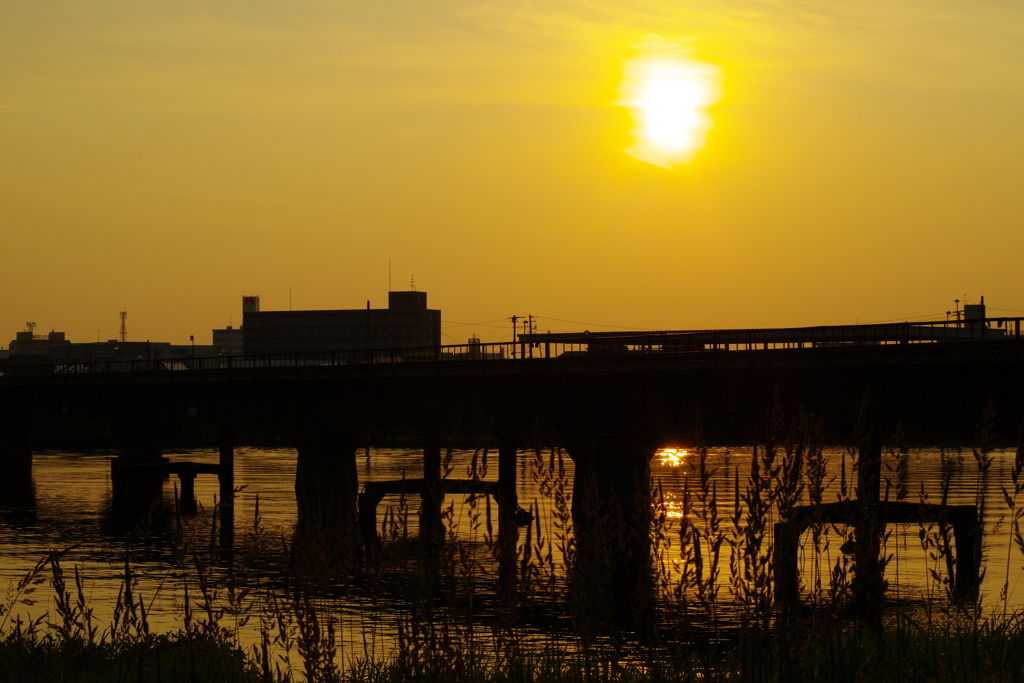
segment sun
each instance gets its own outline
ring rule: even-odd
[[[631,108],[635,121],[635,145],[626,151],[640,160],[667,168],[689,161],[703,145],[704,137],[712,122],[707,109],[720,98],[720,69],[716,66],[693,59],[683,43],[658,37],[648,37],[641,46],[641,54],[625,62],[622,104]]]

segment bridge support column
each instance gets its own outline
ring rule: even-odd
[[[235,436],[233,424],[225,423],[220,425],[219,436],[219,463],[220,469],[218,473],[219,491],[220,501],[223,507],[233,507],[234,491],[234,446]]]
[[[23,420],[6,420],[0,423],[0,506],[34,511],[35,499],[32,480],[32,422]]]
[[[859,427],[858,478],[857,494],[859,513],[855,530],[854,577],[852,585],[856,609],[877,630],[881,630],[881,613],[886,585],[883,578],[879,558],[883,531],[878,513],[878,504],[880,497],[881,467],[881,441],[878,403],[867,400],[862,411],[862,422]]]
[[[517,438],[513,413],[514,405],[502,405],[498,422],[498,491],[499,513],[499,533],[512,537],[513,547],[518,536],[516,512],[519,508],[517,490]]]
[[[221,523],[220,528],[222,548],[230,549],[233,545],[234,535],[234,459],[235,425],[233,420],[229,418],[221,423],[219,430],[219,469],[218,473],[220,508]]]
[[[441,478],[441,448],[440,409],[437,404],[425,404],[424,409],[424,433],[423,472],[424,488],[421,498],[419,535],[422,540],[429,542],[443,542],[444,530],[441,515],[441,507],[443,499],[440,482]]]
[[[498,480],[497,484],[498,520],[498,546],[499,580],[501,585],[507,587],[514,583],[516,575],[516,548],[519,536],[517,514],[518,507],[517,484],[517,437],[515,429],[514,405],[509,404],[499,406],[497,425],[498,437]]]
[[[115,435],[119,445],[118,455],[111,460],[112,500],[116,516],[126,517],[126,521],[160,512],[163,488],[168,459],[162,456],[162,443],[163,424],[156,422],[122,422],[115,427]]]
[[[300,525],[309,528],[320,528],[326,531],[339,531],[346,535],[354,532],[356,523],[358,484],[356,457],[357,441],[355,435],[336,426],[327,424],[315,426],[306,430],[302,437],[298,450],[295,485]]]
[[[572,510],[578,549],[575,576],[577,593],[593,599],[586,628],[605,633],[636,632],[643,637],[649,636],[653,625],[654,593],[652,583],[649,533],[652,517],[650,483],[650,461],[655,451],[654,442],[620,435],[601,435],[596,438],[581,438],[566,442],[566,449],[575,464]]]
[[[0,476],[20,476],[31,475],[33,450],[32,441],[32,422],[25,420],[6,420],[0,423]]]

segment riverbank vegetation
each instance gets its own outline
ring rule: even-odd
[[[980,419],[969,460],[942,457],[939,496],[908,485],[908,450],[901,430],[880,441],[866,417],[838,461],[826,454],[820,422],[805,414],[786,418],[777,406],[769,414],[764,435],[743,467],[711,458],[699,434],[681,466],[682,493],[672,498],[656,480],[640,480],[633,510],[582,476],[575,507],[565,459],[559,448],[534,448],[532,471],[544,500],[531,503],[532,522],[520,529],[501,523],[488,496],[447,497],[438,534],[416,534],[412,497],[392,500],[383,515],[377,543],[355,537],[355,527],[328,514],[307,516],[288,538],[270,538],[257,514],[228,547],[217,541],[218,508],[193,517],[175,514],[164,534],[145,521],[124,549],[120,591],[114,605],[95,605],[80,567],[65,568],[66,552],[50,552],[0,600],[0,681],[257,681],[261,682],[510,681],[1024,681],[1024,617],[1009,601],[1009,584],[1024,556],[1020,525],[1024,503],[1024,447],[1019,446],[1007,481],[991,481],[993,411],[989,405]],[[958,542],[944,514],[911,523],[930,582],[925,593],[909,597],[887,582],[908,552],[884,520],[871,526],[838,524],[814,513],[830,503],[856,503],[874,485],[881,501],[946,506],[951,484],[962,467],[974,468],[977,515],[991,527],[1008,524],[1010,547],[990,548],[989,569],[1006,575],[1000,604],[986,605],[956,584]],[[176,629],[158,634],[149,624],[153,596],[141,593],[138,563],[154,547],[170,548],[180,619]],[[811,520],[802,537],[796,599],[780,600],[775,528],[810,510]],[[483,445],[466,467],[466,478],[487,480],[490,455]],[[879,482],[864,476],[866,457],[884,440]],[[1005,508],[988,509],[990,488],[1000,490]],[[456,470],[450,448],[442,468],[448,477]],[[867,546],[878,547],[875,562],[861,560]]]

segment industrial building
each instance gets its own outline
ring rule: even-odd
[[[227,328],[221,329],[213,329],[212,334],[213,346],[218,355],[237,355],[242,354],[244,350],[243,341],[243,328],[233,328],[230,324]]]
[[[44,335],[38,335],[34,334],[36,323],[26,323],[26,330],[16,333],[16,338],[9,343],[10,355],[31,356],[48,356],[58,350],[64,350],[71,346],[71,342],[66,340],[64,332],[52,331]]]
[[[54,363],[61,364],[100,361],[125,361],[185,359],[215,355],[214,347],[206,345],[185,344],[177,345],[168,342],[128,341],[122,312],[121,338],[95,342],[73,343],[67,339],[64,332],[51,331],[43,336],[34,334],[35,323],[27,323],[26,330],[18,332],[9,345],[9,352],[4,359],[7,365],[30,365]]]
[[[441,310],[427,308],[427,293],[422,291],[393,291],[389,293],[388,309],[372,309],[367,301],[367,309],[280,311],[260,311],[258,297],[243,297],[243,347],[246,354],[350,351],[372,349],[394,349],[439,346],[441,342]]]

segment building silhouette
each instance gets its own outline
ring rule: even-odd
[[[213,346],[218,355],[238,355],[243,353],[243,328],[233,328],[230,324],[227,328],[221,329],[213,329],[212,334]]]
[[[372,349],[391,349],[439,346],[441,342],[441,310],[427,308],[427,293],[422,291],[393,291],[389,293],[388,309],[373,309],[367,304],[367,309],[279,311],[260,311],[258,297],[243,297],[243,347],[246,354],[349,351]]]
[[[51,331],[47,334],[41,335],[34,334],[34,323],[32,323],[27,330],[16,333],[16,338],[9,343],[10,355],[27,356],[50,356],[54,351],[65,350],[71,346],[71,342],[66,340],[64,332]]]

